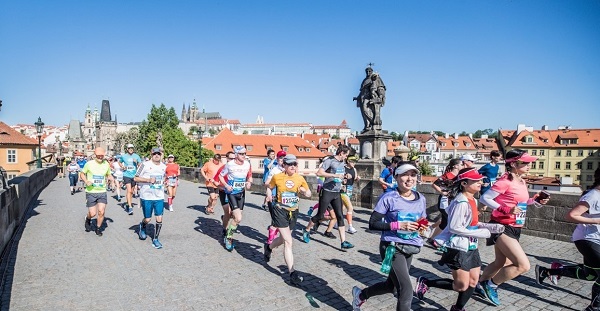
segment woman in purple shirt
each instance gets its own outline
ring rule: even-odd
[[[383,261],[388,245],[395,243],[395,253],[392,260],[390,272],[386,281],[375,284],[362,290],[355,286],[352,291],[353,297],[353,310],[360,310],[360,306],[370,297],[390,293],[396,290],[398,300],[396,310],[410,310],[413,293],[409,272],[413,255],[419,252],[423,244],[423,240],[419,234],[419,221],[426,217],[426,206],[425,197],[418,192],[411,189],[417,184],[418,169],[409,163],[401,163],[394,171],[394,177],[398,185],[397,190],[384,193],[380,198],[369,220],[369,229],[382,231],[379,249]]]

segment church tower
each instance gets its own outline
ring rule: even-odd
[[[106,150],[107,154],[114,154],[120,152],[120,150],[115,150],[116,136],[117,122],[112,120],[109,100],[102,100],[101,110],[99,115],[99,119],[96,125],[96,136],[97,140],[96,147],[102,147]]]
[[[96,140],[96,125],[97,119],[95,114],[91,111],[89,103],[85,113],[82,132],[83,138],[86,142],[86,146],[85,150],[87,151],[91,150]],[[97,109],[95,112],[97,113]]]
[[[186,118],[186,114],[185,103],[183,103],[183,105],[181,115],[181,122],[185,122],[183,123],[190,121]]]

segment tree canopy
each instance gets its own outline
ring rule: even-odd
[[[157,147],[157,139],[159,131],[162,135],[162,143],[165,155],[172,154],[176,157],[176,161],[182,166],[194,167],[198,165],[200,154],[200,147],[199,142],[193,141],[188,138],[178,126],[179,120],[175,112],[174,108],[167,109],[163,103],[158,108],[153,104],[146,120],[142,121],[139,127],[139,134],[136,144],[136,151],[142,156],[149,155],[152,148]],[[203,162],[207,161],[213,156],[211,151],[207,149],[202,149],[203,158]]]

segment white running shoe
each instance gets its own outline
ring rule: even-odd
[[[353,234],[357,232],[357,231],[353,226],[349,226],[347,230],[348,233]]]

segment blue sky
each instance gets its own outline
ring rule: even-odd
[[[513,129],[520,122],[534,127],[568,125],[578,128],[600,128],[600,1],[466,1],[134,1],[0,1],[0,97],[3,101],[0,120],[9,124],[32,123],[40,116],[48,124],[63,125],[73,118],[82,119],[87,105],[100,107],[101,99],[110,99],[112,111],[121,123],[145,119],[151,105],[164,103],[180,113],[182,105],[196,101],[208,111],[219,111],[223,117],[253,123],[260,114],[266,122],[308,122],[319,125],[338,124],[345,118],[354,131],[362,129],[362,117],[352,98],[357,95],[367,64],[372,61],[387,87],[387,103],[382,109],[383,128],[392,131],[418,130],[467,131],[489,128]]]

